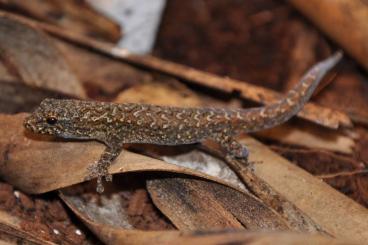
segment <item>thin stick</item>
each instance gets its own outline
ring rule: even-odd
[[[330,174],[320,175],[316,175],[315,177],[322,179],[329,179],[338,177],[349,176],[357,175],[362,174],[368,174],[368,169],[364,169],[362,170],[344,171]]]

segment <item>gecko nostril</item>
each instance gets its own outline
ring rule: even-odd
[[[26,118],[23,124],[26,129],[31,130],[33,129],[32,119],[28,118]]]
[[[23,124],[26,129],[27,127],[27,130],[30,126],[28,120],[25,120]]]

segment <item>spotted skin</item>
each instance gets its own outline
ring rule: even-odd
[[[338,53],[319,63],[310,69],[296,86],[287,94],[285,98],[270,105],[258,108],[244,109],[189,108],[184,108],[131,103],[123,104],[90,101],[72,100],[44,99],[40,105],[24,122],[25,127],[35,133],[52,135],[69,139],[97,140],[105,144],[106,148],[99,161],[89,167],[90,178],[97,177],[97,192],[103,192],[102,177],[111,182],[112,177],[108,172],[109,167],[122,150],[124,143],[143,143],[163,145],[176,145],[197,143],[210,139],[218,142],[226,153],[226,157],[241,159],[246,162],[249,154],[247,148],[236,141],[234,137],[241,132],[252,132],[267,129],[283,123],[296,114],[310,97],[324,75],[330,69],[338,62],[342,53]]]

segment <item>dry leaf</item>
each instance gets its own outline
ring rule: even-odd
[[[16,11],[44,22],[54,24],[62,27],[68,30],[86,35],[103,39],[107,41],[116,42],[119,40],[121,35],[120,30],[120,26],[111,19],[102,15],[89,6],[85,1],[63,0],[64,1],[52,0],[35,0],[31,1],[13,0],[0,0],[0,6],[11,11]]]
[[[29,85],[60,92],[82,98],[85,98],[85,93],[77,78],[71,71],[61,55],[47,36],[41,32],[29,26],[25,25],[5,16],[0,16],[0,48],[2,61],[10,72],[16,75],[20,80]]]
[[[28,86],[22,83],[12,82],[0,82],[0,113],[4,113],[13,114],[20,112],[30,112],[36,108],[44,98],[72,98],[69,96],[60,94],[53,91]]]
[[[367,69],[368,69],[368,61],[366,57],[368,56],[368,24],[367,20],[368,16],[368,7],[366,1],[356,0],[342,0],[330,2],[314,0],[309,1],[297,0],[290,0],[289,2],[295,6],[300,11],[313,21],[321,29],[334,40],[347,50],[351,55]],[[349,30],[348,34],[341,30]]]
[[[297,127],[292,124],[284,124],[274,128],[256,133],[257,136],[259,136],[279,141],[280,142],[295,145],[303,146],[311,148],[316,148],[348,154],[352,154],[355,143],[353,139],[347,136],[344,136],[341,132],[324,129],[305,124],[299,122]]]
[[[135,68],[130,65],[124,63],[113,59],[112,58],[94,51],[71,44],[54,38],[55,44],[64,56],[66,61],[78,77],[81,82],[88,85],[88,87],[92,86],[95,87],[104,94],[114,96],[123,89],[152,79],[150,73]]]
[[[328,237],[287,233],[272,233],[268,232],[252,233],[234,230],[218,231],[185,232],[177,231],[146,231],[126,229],[125,225],[118,223],[112,226],[109,217],[99,215],[99,214],[94,212],[95,208],[84,201],[80,196],[62,192],[60,196],[71,210],[85,223],[88,228],[94,232],[97,237],[107,244],[169,244],[173,243],[178,244],[227,244],[236,243],[259,244],[273,244],[277,243],[284,244],[343,244],[355,244],[352,242],[336,240]]]
[[[271,230],[288,230],[289,228],[286,222],[276,213],[264,205],[258,200],[248,194],[240,193],[229,188],[223,187],[217,184],[195,179],[173,177],[169,178],[157,178],[147,181],[148,190],[155,204],[179,229],[184,231],[224,229],[233,228],[245,228],[249,230],[258,230],[262,229]]]
[[[322,227],[323,230],[335,237],[343,239],[352,239],[363,244],[368,238],[368,213],[367,209],[353,201],[305,171],[294,165],[270,150],[259,142],[249,137],[242,139],[242,143],[248,146],[250,151],[250,161],[257,162],[262,162],[259,164],[255,164],[255,170],[254,174],[273,188],[278,193],[284,197],[307,215],[315,222]]]
[[[334,80],[319,96],[315,97],[319,104],[328,106],[335,109],[346,112],[345,113],[350,116],[350,118],[356,122],[368,125],[368,110],[364,109],[368,107],[368,97],[366,96],[368,93],[368,78],[362,74],[359,73],[359,69],[352,63],[346,63]]]
[[[173,106],[194,107],[198,107],[202,105],[201,100],[190,90],[184,85],[173,79],[170,79],[170,81],[162,82],[164,81],[155,81],[147,82],[143,84],[135,86],[120,93],[114,102],[119,103],[146,103],[160,105]]]

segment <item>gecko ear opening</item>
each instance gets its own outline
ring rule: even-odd
[[[48,124],[52,125],[56,124],[57,120],[57,118],[53,117],[48,117],[47,116],[46,121]]]

